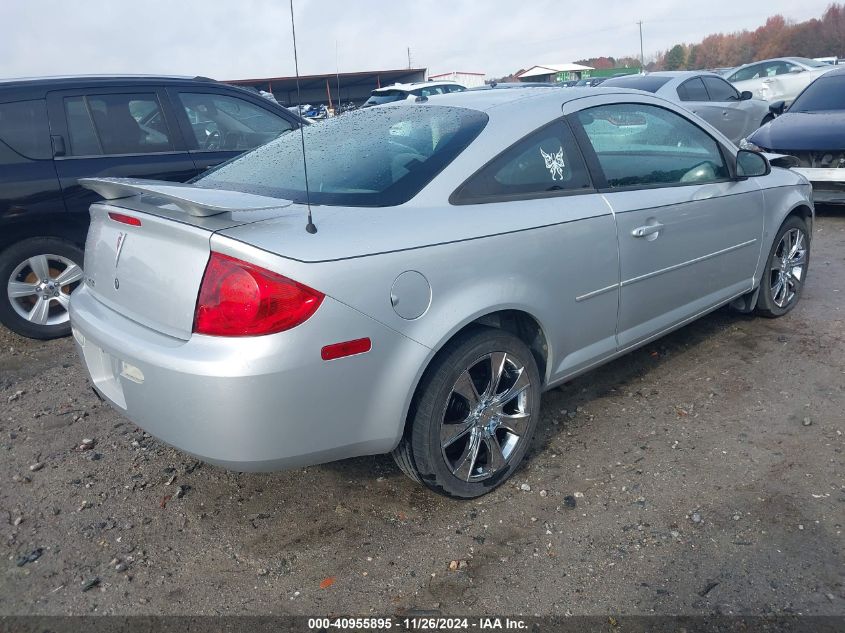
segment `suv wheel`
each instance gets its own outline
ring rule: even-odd
[[[394,458],[401,469],[413,479],[444,495],[460,498],[474,498],[491,491],[508,479],[519,466],[530,446],[539,416],[541,381],[533,354],[520,339],[504,331],[486,328],[474,331],[453,341],[438,356],[423,376],[410,416],[405,436],[394,452]]]
[[[13,245],[0,252],[0,279],[6,288],[0,297],[0,321],[14,332],[26,337],[40,339],[52,339],[70,334],[70,326],[68,309],[70,294],[82,281],[83,251],[75,244],[64,239],[39,237],[24,240]]]

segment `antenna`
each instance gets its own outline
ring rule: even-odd
[[[306,227],[306,231],[311,234],[317,233],[317,228],[313,221],[310,200],[310,192],[308,178],[306,154],[305,149],[304,126],[300,124],[300,132],[303,155],[303,164],[306,194],[306,200],[308,212],[308,221]],[[290,0],[291,21],[294,53],[296,82],[297,96],[297,110],[302,117],[301,103],[300,80],[298,68],[298,62],[295,27],[293,0]]]
[[[340,114],[341,110],[341,104],[340,81],[339,69],[338,52],[338,42],[336,39],[336,67],[337,89],[337,101],[338,105],[337,109],[337,113]]]

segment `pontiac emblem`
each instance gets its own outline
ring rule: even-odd
[[[123,232],[119,232],[117,240],[115,258],[115,268],[117,268],[122,250],[128,233]],[[115,282],[115,286],[117,287],[117,282]]]

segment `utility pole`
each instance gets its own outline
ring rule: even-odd
[[[411,59],[410,47],[408,47],[407,50],[408,65],[408,69],[412,68]]]
[[[638,21],[640,41],[641,55],[641,72],[643,72],[645,64],[644,63],[644,57],[643,38],[642,29],[643,21]]]

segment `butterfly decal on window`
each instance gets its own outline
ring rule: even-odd
[[[558,180],[564,180],[563,171],[565,164],[562,145],[557,153],[549,154],[540,147],[540,152],[545,162],[545,166],[550,172],[553,181]]]

